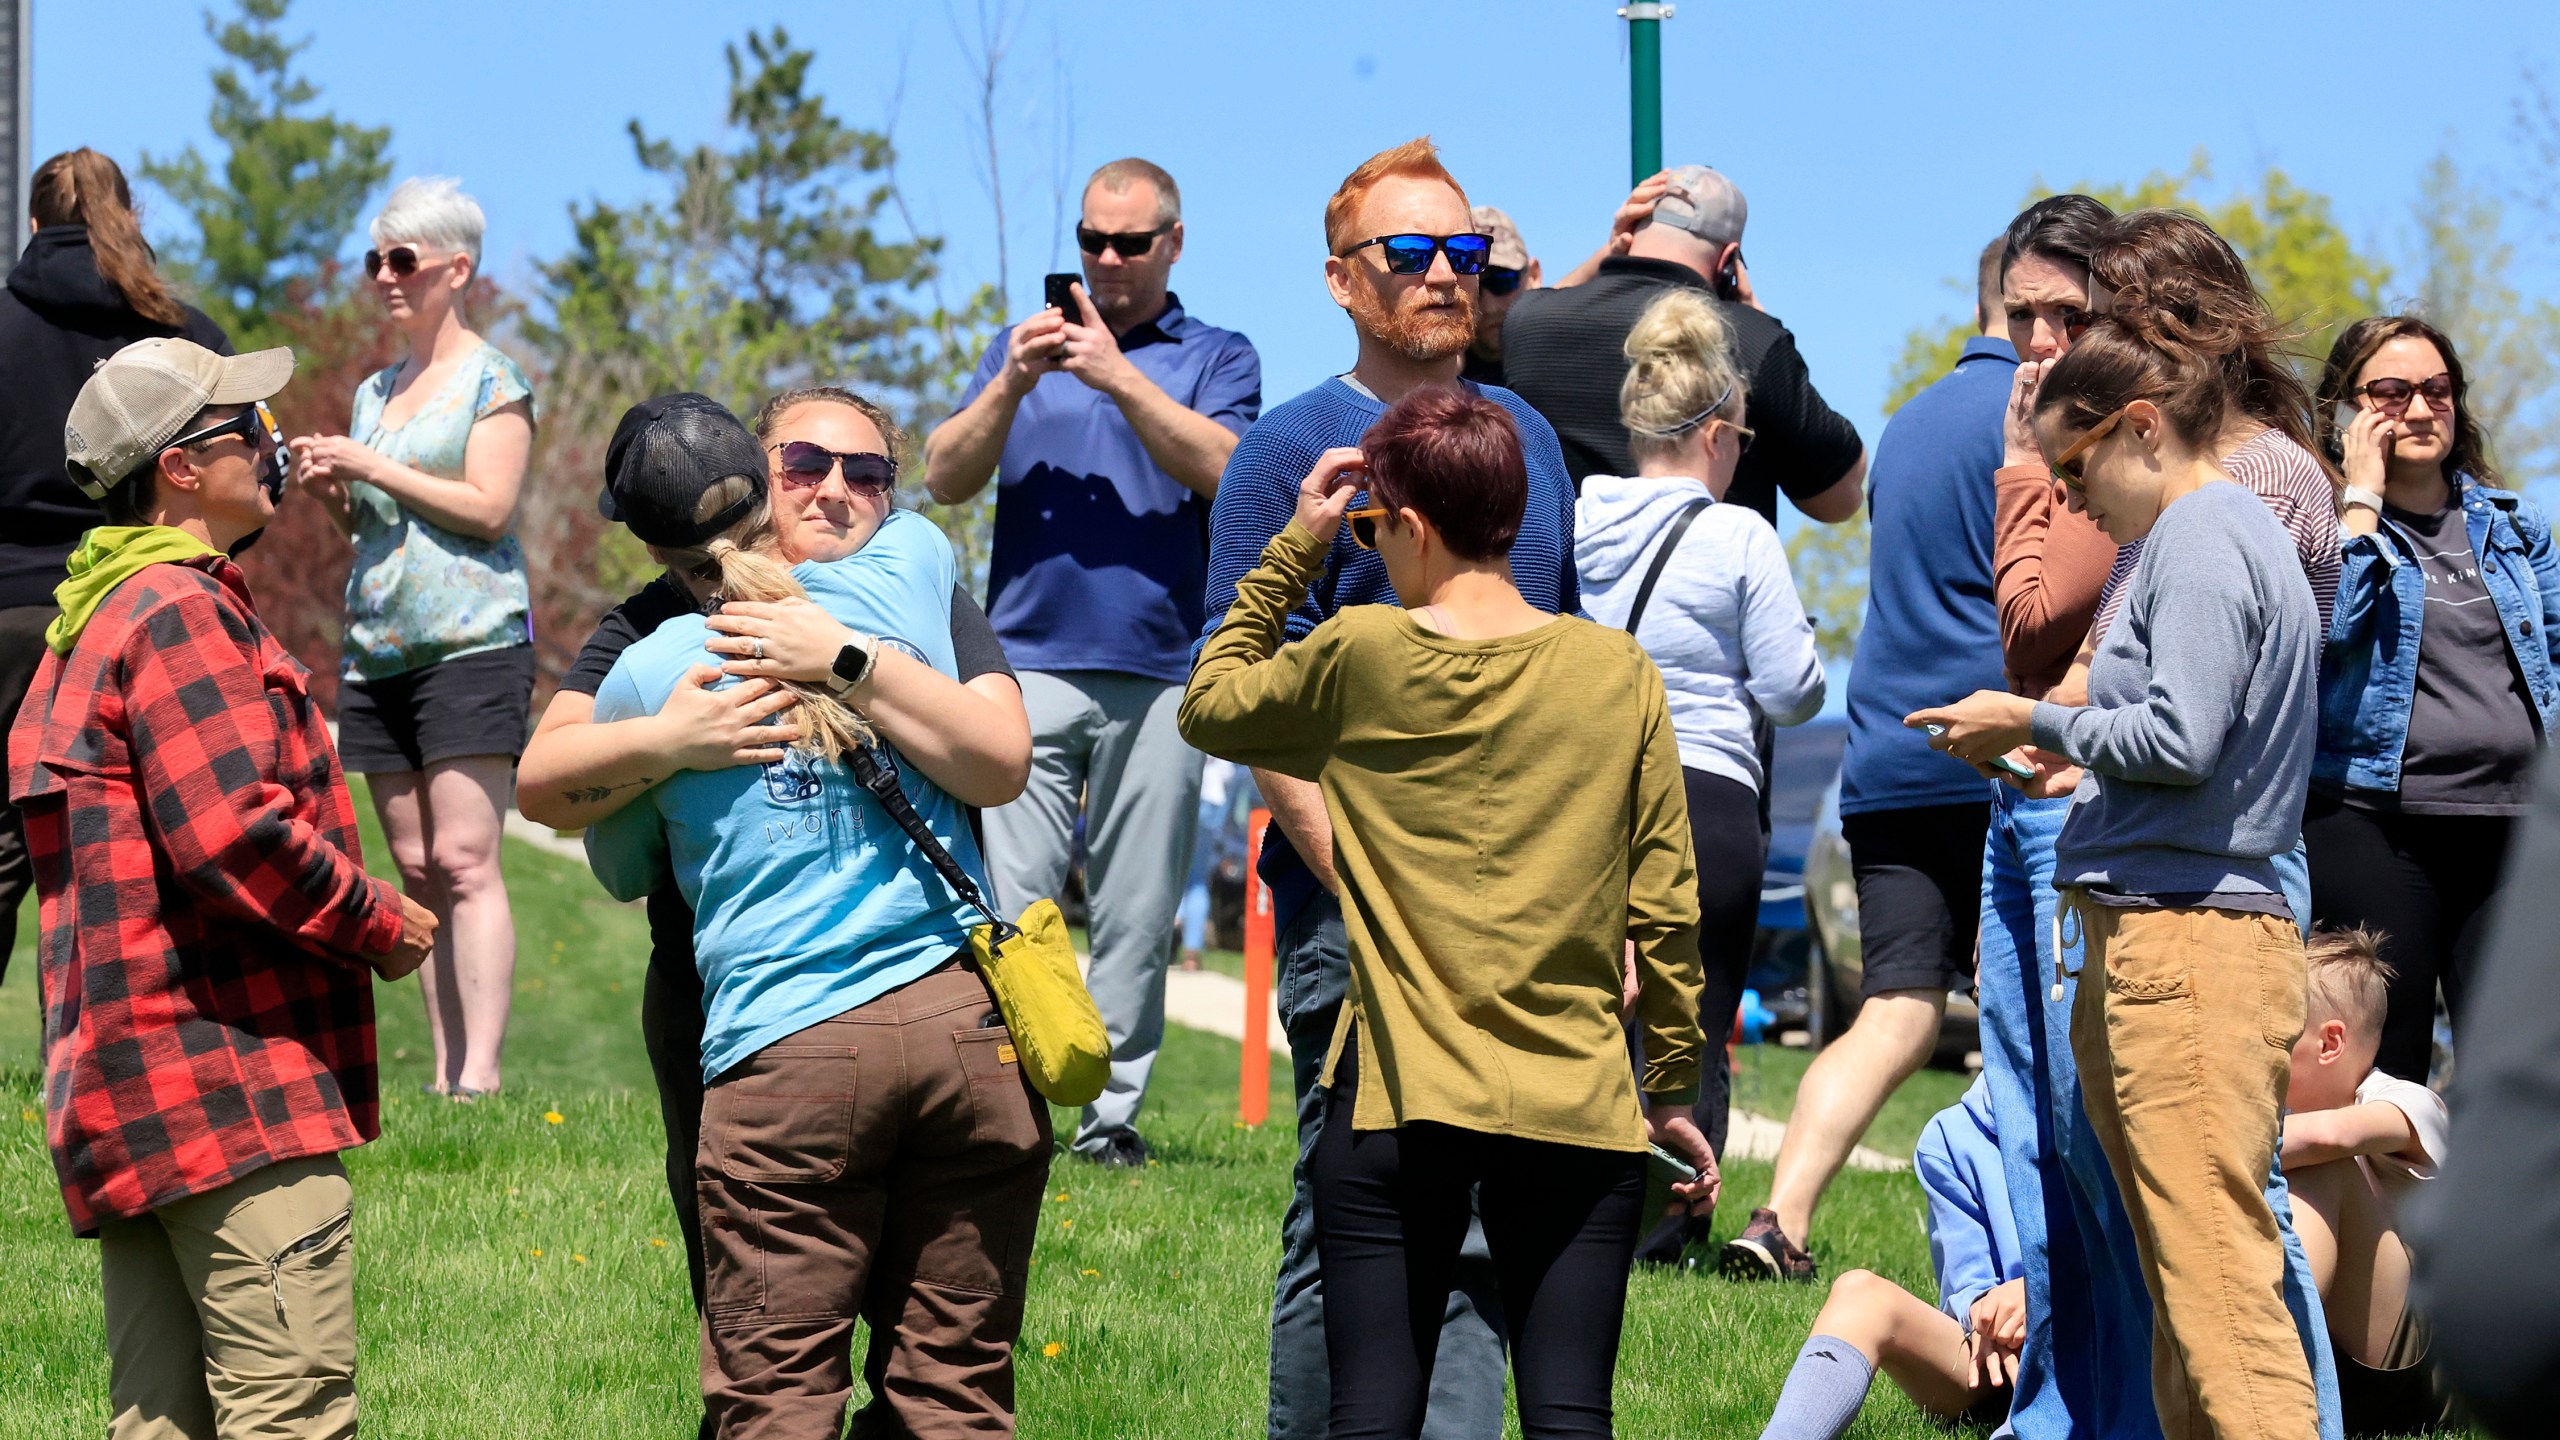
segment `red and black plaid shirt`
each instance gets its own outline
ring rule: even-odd
[[[304,669],[258,620],[240,571],[225,558],[148,566],[105,599],[69,654],[44,657],[9,739],[11,794],[22,810],[40,898],[48,1137],[75,1232],[217,1188],[278,1160],[337,1152],[379,1134],[370,956],[389,952],[403,927],[397,890],[365,873],[349,795]]]

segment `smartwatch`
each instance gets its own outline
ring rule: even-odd
[[[839,697],[847,695],[867,679],[875,665],[880,641],[878,636],[857,633],[856,638],[842,647],[832,663],[829,687]]]
[[[2344,507],[2363,506],[2378,515],[2383,507],[2385,498],[2372,490],[2350,485],[2342,487],[2342,501]]]

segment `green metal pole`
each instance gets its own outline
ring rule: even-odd
[[[1661,115],[1661,57],[1660,22],[1673,16],[1674,6],[1657,0],[1632,0],[1616,12],[1627,21],[1630,70],[1632,183],[1639,183],[1662,168]]]

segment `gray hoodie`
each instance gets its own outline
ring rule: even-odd
[[[1742,506],[1710,503],[1683,535],[1648,603],[1636,636],[1663,674],[1682,764],[1760,789],[1762,782],[1754,731],[1763,718],[1783,726],[1801,723],[1819,712],[1825,698],[1826,677],[1779,538],[1766,520]],[[1585,614],[1601,624],[1622,628],[1667,527],[1693,502],[1710,499],[1705,485],[1694,478],[1592,476],[1585,480],[1575,512],[1575,555]]]

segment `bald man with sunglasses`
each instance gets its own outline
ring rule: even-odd
[[[1021,683],[1035,742],[1031,783],[1019,801],[985,813],[986,851],[998,903],[1012,913],[1062,890],[1083,818],[1093,960],[1088,980],[1115,1047],[1109,1088],[1083,1115],[1073,1152],[1104,1164],[1141,1166],[1149,1155],[1135,1123],[1163,1031],[1164,987],[1193,840],[1203,758],[1180,740],[1175,715],[1203,617],[1210,505],[1230,452],[1261,409],[1259,359],[1246,337],[1190,318],[1168,285],[1185,240],[1174,178],[1144,159],[1105,164],[1086,185],[1076,237],[1084,262],[1066,307],[1046,308],[999,337],[982,359],[956,413],[929,437],[925,479],[937,502],[960,506],[997,482],[987,610]]]

